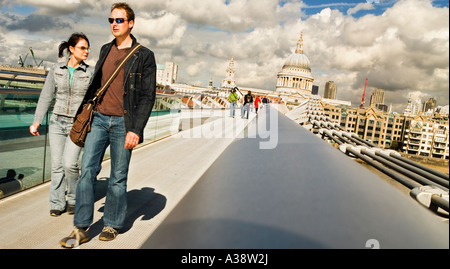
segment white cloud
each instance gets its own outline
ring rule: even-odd
[[[372,4],[367,2],[368,3],[360,3],[355,6],[355,7],[347,9],[347,15],[351,15],[356,13],[361,10],[370,10],[374,9],[373,5]]]
[[[185,31],[187,27],[186,23],[180,19],[178,15],[171,13],[167,12],[155,18],[150,17],[145,13],[136,17],[136,24],[133,30],[134,34],[143,38],[147,38],[151,40],[150,45],[158,47],[172,47],[180,43]]]
[[[348,17],[339,12],[328,8],[304,21],[310,31],[305,34],[305,42],[313,42],[315,46],[306,52],[311,62],[313,73],[321,73],[320,88],[324,89],[324,83],[328,80],[337,80],[338,73],[348,77],[349,84],[339,78],[338,91],[344,96],[348,96],[353,103],[359,103],[361,98],[365,80],[368,76],[368,88],[372,89],[378,87],[386,90],[386,102],[399,103],[406,105],[407,98],[406,94],[399,95],[394,92],[421,91],[427,91],[428,96],[441,96],[441,105],[448,103],[448,74],[449,58],[448,47],[449,41],[448,8],[433,8],[429,1],[417,0],[400,1],[380,16],[369,15],[359,18]]]
[[[303,32],[305,53],[310,60],[312,73],[321,93],[327,81],[334,80],[338,87],[338,97],[359,105],[366,77],[368,78],[368,93],[377,86],[386,90],[386,103],[393,103],[395,108],[406,104],[408,91],[417,91],[438,99],[438,105],[448,105],[449,71],[449,9],[433,7],[430,0],[399,0],[381,15],[366,15],[358,18],[359,11],[377,9],[377,4],[362,3],[357,5],[337,3],[326,6],[307,7],[301,0],[286,1],[280,6],[276,0],[232,0],[228,5],[222,0],[199,1],[195,0],[147,0],[129,2],[136,12],[136,25],[132,32],[140,42],[154,51],[158,62],[172,61],[179,65],[179,81],[203,81],[202,85],[206,86],[212,76],[215,86],[219,86],[225,75],[225,70],[231,57],[235,57],[237,83],[243,86],[274,90],[276,77],[286,59],[295,49],[299,34]],[[11,19],[0,21],[0,60],[11,63],[17,62],[16,56],[26,52],[31,43],[37,56],[52,62],[57,58],[57,45],[75,31],[85,32],[90,39],[93,50],[88,60],[95,63],[101,45],[113,39],[106,19],[113,0],[82,0],[79,4],[62,1],[3,0],[2,5],[30,5],[37,9],[31,15],[48,16],[47,24],[52,30],[38,33],[26,32],[24,20],[34,18],[24,14],[2,13]],[[321,11],[308,17],[303,13],[302,9],[323,7]],[[349,10],[342,12],[337,7],[347,6]],[[13,26],[17,28],[22,24],[23,28],[12,30],[6,28]],[[69,27],[56,27],[58,22],[60,26],[69,25]]]
[[[190,76],[194,77],[198,75],[204,70],[208,67],[208,63],[207,62],[199,61],[200,62],[196,62],[190,65],[186,68],[186,73]]]

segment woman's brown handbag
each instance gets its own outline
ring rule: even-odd
[[[84,147],[85,141],[87,134],[90,130],[93,117],[94,109],[96,105],[98,100],[103,94],[109,86],[112,81],[131,56],[142,46],[140,44],[136,44],[126,57],[123,60],[108,80],[96,93],[93,99],[90,99],[87,103],[83,105],[82,110],[77,116],[70,131],[69,135],[71,139],[74,143],[80,147]]]

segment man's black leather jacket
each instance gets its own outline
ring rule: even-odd
[[[155,101],[156,91],[156,64],[154,54],[150,49],[143,46],[127,61],[124,72],[123,112],[126,132],[130,131],[140,136],[139,143],[143,142],[143,131],[150,115]],[[96,64],[93,76],[88,90],[85,96],[83,104],[94,96],[96,91],[101,87],[102,70],[102,66],[112,46],[116,42],[115,38],[113,41],[102,46],[99,58]],[[132,34],[133,46],[138,42]]]

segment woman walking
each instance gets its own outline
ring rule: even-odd
[[[255,111],[255,113],[258,113],[259,104],[261,103],[261,98],[260,100],[259,96],[256,96],[254,103]]]
[[[55,102],[52,115],[49,122],[49,139],[50,143],[52,167],[51,172],[50,199],[50,216],[60,216],[65,210],[70,214],[74,214],[76,185],[79,175],[78,160],[81,148],[74,144],[69,137],[69,133],[74,121],[75,114],[79,108],[88,88],[93,71],[93,68],[89,66],[84,62],[87,58],[89,53],[89,40],[83,33],[73,33],[67,41],[63,41],[59,47],[59,58],[64,57],[64,51],[67,50],[69,57],[68,61],[59,62],[53,65],[48,74],[39,98],[36,110],[33,124],[29,126],[31,135],[39,135],[38,128],[41,124],[50,106],[52,100],[55,96]],[[67,190],[67,203],[66,200],[66,188]]]

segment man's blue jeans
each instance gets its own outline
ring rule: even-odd
[[[104,226],[119,229],[123,227],[127,209],[127,196],[126,192],[128,171],[132,150],[124,148],[126,133],[123,117],[111,116],[104,115],[98,112],[95,112],[90,132],[87,134],[81,165],[81,175],[77,186],[76,203],[74,219],[74,225],[78,227],[89,227],[93,221],[94,206],[95,198],[94,193],[96,180],[97,176],[101,169],[101,164],[106,148],[110,145],[111,169],[106,195],[106,199],[103,218]]]
[[[248,103],[244,105],[243,106],[241,112],[241,117],[244,118],[245,114],[246,111],[247,113],[247,117],[246,115],[247,120],[249,118],[250,108],[250,104]]]

